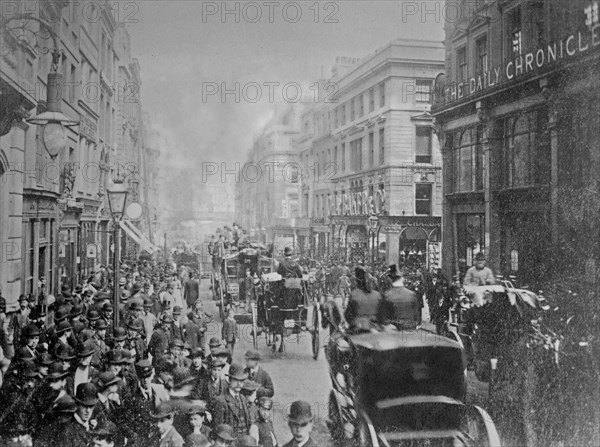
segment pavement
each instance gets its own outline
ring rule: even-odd
[[[262,356],[261,365],[272,377],[275,390],[273,420],[275,432],[280,446],[289,441],[291,437],[285,416],[292,402],[296,400],[304,400],[311,403],[315,420],[312,436],[318,447],[334,447],[326,423],[328,413],[328,400],[331,384],[328,372],[328,366],[323,348],[327,344],[328,331],[320,330],[321,349],[317,360],[313,360],[310,334],[306,332],[286,338],[285,343],[286,351],[282,353],[274,352],[266,345],[266,339],[264,333],[259,340],[258,349]],[[208,289],[207,281],[201,287],[201,297],[205,302],[205,311],[215,314],[215,322],[210,325],[207,332],[207,340],[213,336],[221,338],[221,326],[218,315],[218,309]],[[487,404],[487,385],[478,381],[472,372],[468,372],[468,402],[479,405],[485,408]],[[249,325],[242,325],[241,330],[241,340],[236,344],[233,356],[234,362],[243,363],[246,350],[254,348]],[[423,329],[435,333],[435,328],[429,321],[429,313],[427,307],[423,311]]]

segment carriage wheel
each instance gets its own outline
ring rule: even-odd
[[[319,334],[320,330],[319,311],[318,304],[314,304],[313,309],[312,325],[313,327],[311,332],[312,338],[312,345],[313,359],[317,361],[318,357],[320,348],[320,339]]]
[[[252,329],[253,345],[254,349],[258,349],[258,336],[257,319],[256,306],[253,302],[250,305],[251,310],[252,324]]]

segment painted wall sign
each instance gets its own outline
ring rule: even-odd
[[[454,102],[499,85],[515,81],[528,74],[534,73],[561,60],[570,58],[600,46],[600,23],[590,27],[589,33],[579,32],[563,39],[517,57],[503,64],[470,78],[463,82],[452,84],[443,88],[443,102],[448,103]]]
[[[386,195],[385,190],[378,190],[374,196],[369,196],[367,192],[346,193],[335,196],[328,201],[328,211],[330,216],[368,216],[374,214],[382,214],[386,209]]]

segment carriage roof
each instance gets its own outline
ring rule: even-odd
[[[455,341],[432,333],[427,331],[419,330],[415,331],[405,331],[383,332],[369,333],[351,336],[350,339],[355,346],[371,351],[387,351],[411,348],[446,348],[462,350],[461,346]]]

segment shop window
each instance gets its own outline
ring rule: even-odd
[[[516,187],[548,183],[550,174],[550,154],[548,129],[548,114],[546,108],[505,119],[504,125],[505,157],[506,170],[505,185],[509,187]]]
[[[416,80],[416,93],[415,98],[416,102],[421,103],[431,103],[432,81],[430,80]]]
[[[510,255],[510,259],[511,271],[516,272],[519,270],[518,255],[518,251],[516,250],[511,250]]]
[[[431,163],[431,149],[432,140],[431,142],[432,131],[430,127],[422,126],[416,126],[416,142],[415,163]]]
[[[458,214],[456,218],[457,252],[459,264],[463,263],[467,266],[472,266],[474,257],[478,252],[485,252],[485,214]]]
[[[467,128],[467,129],[456,134],[453,139],[456,144],[453,153],[453,193],[464,192],[479,191],[484,189],[484,158],[482,142],[483,130],[481,126]]]
[[[457,61],[457,82],[462,82],[466,81],[468,77],[467,66],[466,47],[462,47],[457,49],[457,53],[456,57]]]
[[[415,214],[422,215],[431,215],[431,210],[432,188],[432,184],[416,184],[415,193]]]

